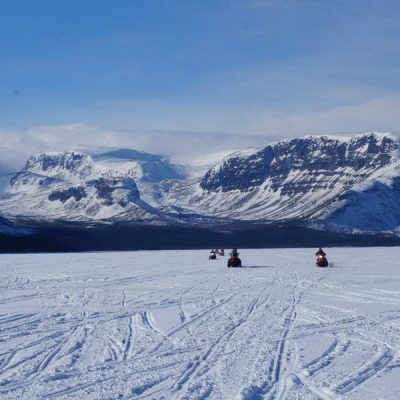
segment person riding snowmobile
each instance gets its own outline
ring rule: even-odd
[[[326,253],[322,250],[321,246],[318,251],[317,251],[315,255],[317,256],[321,256],[320,255],[324,257],[326,256]]]
[[[224,249],[222,247],[221,250],[219,252],[220,255],[223,256],[225,255]]]
[[[216,260],[217,258],[215,251],[212,249],[209,254],[209,260]]]
[[[240,267],[242,266],[241,259],[237,256],[239,256],[237,249],[233,249],[231,253],[230,254],[231,257],[228,260],[227,264],[228,268],[233,267]]]
[[[317,256],[316,265],[319,267],[327,267],[328,265],[328,261],[326,257],[326,253],[323,251],[321,247],[320,247],[318,251],[317,251],[315,255]]]

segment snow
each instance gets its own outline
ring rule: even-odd
[[[185,171],[186,179],[201,179],[207,171],[223,161],[223,159],[234,153],[234,150],[225,150],[223,151],[213,152],[199,156],[188,155],[184,156],[180,155],[171,157],[171,162],[176,165],[180,165],[183,170]]]
[[[232,150],[227,150],[219,151],[215,152],[213,151],[207,154],[202,154],[201,156],[185,155],[186,156],[181,155],[177,155],[172,157],[171,162],[181,165],[197,167],[206,167],[208,168],[213,165],[219,163],[226,157],[234,152],[233,148]]]
[[[8,189],[10,180],[14,175],[15,174],[0,174],[0,195],[2,194]]]
[[[332,248],[327,251],[332,268],[321,269],[314,267],[314,249],[240,250],[243,269],[226,269],[227,256],[208,262],[208,251],[173,251],[110,253],[2,255],[0,265],[0,399],[11,399],[252,399],[398,399],[398,383],[400,376],[400,271],[398,267],[400,248]]]

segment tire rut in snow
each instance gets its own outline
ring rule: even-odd
[[[231,338],[238,329],[245,323],[256,307],[257,300],[253,300],[247,308],[247,314],[241,317],[238,322],[228,327],[218,339],[211,344],[204,353],[196,357],[193,361],[189,363],[188,368],[175,384],[174,389],[183,399],[191,397],[192,393],[189,387],[195,385],[198,389],[202,386],[200,382],[195,383],[196,378],[203,377],[215,364],[223,351],[223,347]],[[210,388],[206,388],[202,396],[205,397],[205,394],[210,394]]]
[[[341,395],[345,394],[349,392],[373,377],[380,372],[382,372],[385,368],[393,359],[393,355],[390,349],[382,345],[377,352],[365,365],[365,366],[354,372],[347,378],[335,386],[334,391]]]
[[[343,355],[348,349],[350,344],[350,340],[343,340],[339,339],[335,339],[334,343],[330,346],[328,348],[321,356],[314,360],[310,363],[304,366],[304,373],[308,376],[312,376],[317,373],[321,372],[323,369],[327,367],[339,357]]]

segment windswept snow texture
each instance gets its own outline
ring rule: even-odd
[[[334,267],[322,269],[314,267],[313,249],[267,250],[242,250],[243,269],[226,269],[226,256],[210,262],[206,251],[143,252],[42,255],[1,255],[0,328],[0,395],[1,399],[265,399],[398,399],[400,372],[400,274],[398,268],[399,248],[329,249],[328,256]]]

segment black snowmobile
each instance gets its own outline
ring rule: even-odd
[[[216,260],[217,258],[217,256],[214,250],[212,250],[209,254],[209,260]]]

